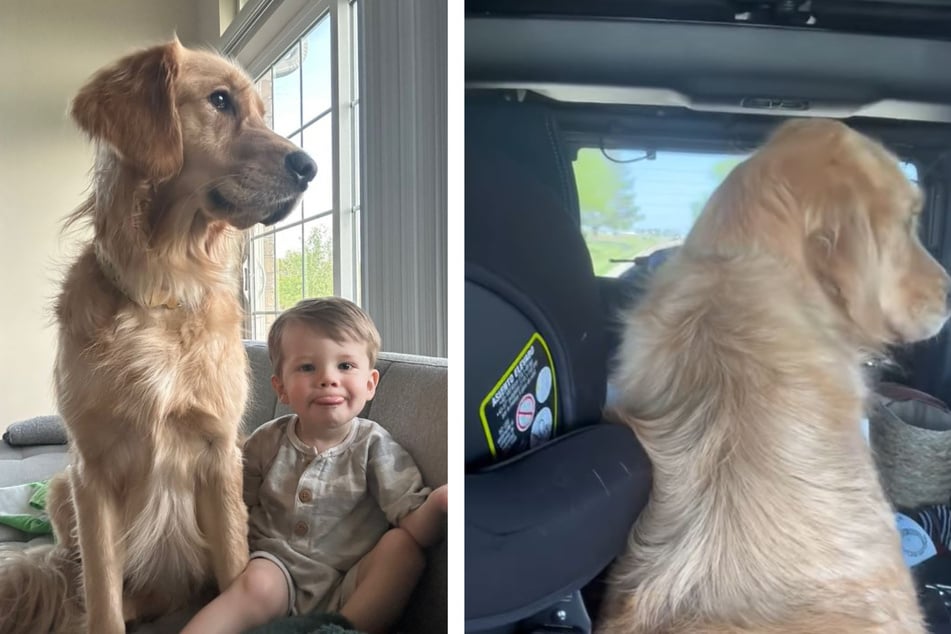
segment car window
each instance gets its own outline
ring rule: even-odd
[[[736,164],[745,159],[748,154],[696,153],[673,151],[651,151],[640,148],[608,149],[580,148],[573,166],[578,191],[581,225],[596,275],[616,278],[633,265],[634,259],[646,256],[655,250],[681,243],[710,195]]]
[[[596,147],[579,148],[573,167],[579,197],[580,223],[596,275],[604,277],[619,277],[637,261],[642,261],[656,251],[679,245],[686,236],[710,195],[736,165],[747,157],[748,153],[729,153],[666,151],[653,151],[642,148],[603,149]],[[902,162],[900,167],[912,181],[917,180],[917,170],[912,163]]]

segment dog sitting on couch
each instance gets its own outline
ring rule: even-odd
[[[247,564],[248,548],[238,431],[248,390],[247,360],[241,339],[242,313],[239,297],[241,231],[257,223],[274,224],[291,212],[317,171],[310,156],[265,126],[263,102],[249,77],[234,64],[213,53],[186,49],[177,40],[131,54],[94,75],[73,100],[70,114],[97,145],[92,193],[67,223],[89,222],[93,236],[66,274],[55,308],[59,337],[55,374],[57,402],[71,438],[71,465],[51,481],[48,505],[58,544],[0,556],[0,631],[24,633],[89,631],[98,634],[122,634],[127,621],[153,618],[180,608],[207,586],[227,587]]]

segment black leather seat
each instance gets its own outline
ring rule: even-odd
[[[646,502],[650,486],[650,466],[631,429],[601,419],[606,387],[605,321],[597,283],[577,222],[550,185],[567,192],[560,177],[539,171],[555,162],[550,135],[532,129],[532,116],[523,116],[511,134],[495,128],[508,120],[493,107],[489,115],[467,106],[466,120],[465,421],[466,464],[465,501],[465,610],[467,632],[509,632],[527,628],[527,619],[552,618],[552,624],[590,627],[567,600],[599,574],[623,548],[632,523]],[[531,157],[533,138],[540,153]]]

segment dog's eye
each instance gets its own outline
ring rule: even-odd
[[[225,90],[219,90],[212,93],[209,97],[209,101],[217,110],[227,112],[233,112],[234,110],[230,95]]]

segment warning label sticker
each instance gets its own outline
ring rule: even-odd
[[[535,399],[532,394],[524,394],[520,400],[516,412],[515,424],[517,429],[521,432],[526,431],[531,425],[534,419],[535,407]]]
[[[489,448],[493,457],[501,458],[551,439],[557,425],[557,392],[551,355],[547,345],[538,333],[534,333],[525,346],[481,404],[480,414]]]

